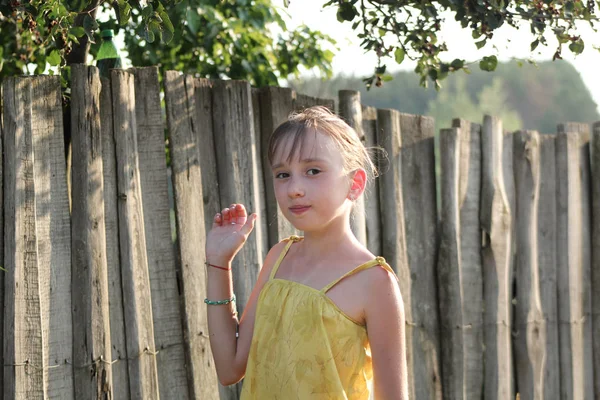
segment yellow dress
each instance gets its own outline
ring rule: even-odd
[[[303,239],[292,235],[273,268],[269,280],[264,286],[258,298],[253,337],[241,396],[241,400],[266,400],[270,399],[285,400],[320,400],[339,399],[358,400],[369,399],[372,385],[372,363],[366,328],[342,312],[325,293],[343,279],[360,271],[378,265],[393,273],[383,258],[379,257],[357,267],[320,290],[292,281],[274,278],[279,266],[293,242]]]

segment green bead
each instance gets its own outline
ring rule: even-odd
[[[210,305],[225,305],[236,301],[236,298],[234,294],[231,299],[227,299],[214,301],[212,300],[206,299],[204,300],[205,304]]]

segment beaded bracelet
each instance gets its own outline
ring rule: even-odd
[[[232,297],[233,298],[227,299],[214,301],[207,299],[204,300],[205,304],[210,305],[226,305],[228,304],[236,301],[236,298],[234,294]]]

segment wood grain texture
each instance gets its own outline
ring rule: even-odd
[[[4,245],[5,241],[4,230],[4,175],[4,149],[3,144],[5,140],[2,114],[0,112],[0,263],[3,267],[5,266],[4,253]],[[0,347],[0,365],[5,365],[4,348],[4,313],[0,318]],[[5,311],[5,300],[4,296],[5,292],[5,275],[4,271],[0,271],[0,309]],[[4,366],[3,370],[0,374],[0,388],[4,388]],[[3,397],[3,389],[0,389],[0,397]],[[2,101],[2,92],[0,89],[0,101]]]
[[[257,164],[256,148],[257,144],[254,128],[254,120],[250,85],[243,81],[215,81],[213,87],[213,130],[215,146],[220,199],[222,206],[228,206],[233,203],[243,203],[250,212],[259,209],[258,192],[259,170]],[[243,248],[233,261],[233,285],[237,300],[237,307],[238,313],[242,314],[248,298],[255,283],[262,264],[261,254],[266,233],[260,230],[260,226],[256,226]],[[230,392],[236,388],[238,396],[241,389],[241,383],[226,389]]]
[[[259,171],[258,178],[258,207],[256,211],[260,218],[255,222],[255,226],[259,226],[261,231],[266,234],[262,243],[263,246],[260,260],[264,260],[271,246],[268,239],[269,233],[268,234],[266,185],[264,177],[271,173],[270,165],[266,159],[266,155],[263,151],[261,137],[262,124],[261,119],[262,108],[261,101],[261,93],[262,89],[251,88],[253,114],[255,134],[255,139],[257,143],[256,150],[257,151],[256,158]]]
[[[443,391],[445,398],[460,399],[481,399],[483,392],[483,306],[483,297],[480,248],[479,243],[481,235],[479,224],[480,180],[481,155],[480,150],[481,126],[464,120],[453,120],[454,128],[442,130],[440,136],[441,160],[441,185],[442,195],[440,245],[438,261],[438,282],[440,317],[440,343],[442,355]]]
[[[413,288],[411,284],[410,267],[406,247],[406,228],[403,198],[401,190],[402,182],[402,177],[400,153],[401,144],[400,125],[400,113],[395,110],[379,109],[377,113],[377,141],[387,152],[389,159],[389,169],[381,176],[379,198],[381,209],[386,211],[381,220],[382,242],[382,255],[398,275],[402,297],[404,302],[406,325],[406,350],[409,394],[409,398],[416,399],[416,392],[422,390],[417,385],[421,371],[416,368],[415,349],[413,345],[419,334],[415,319],[413,304]]]
[[[112,365],[101,361],[111,360],[110,326],[105,224],[104,213],[104,192],[102,162],[102,147],[100,101],[101,83],[98,68],[81,65],[73,65],[71,72],[72,79],[71,106],[71,131],[73,160],[72,167],[72,259],[73,337],[73,352],[75,399],[112,399]]]
[[[591,197],[589,146],[590,134],[589,125],[568,123],[559,125],[556,145],[557,183],[557,230],[558,308],[560,348],[561,398],[566,400],[573,399],[593,398],[593,361],[592,352],[591,299],[592,295],[591,279]]]
[[[41,301],[42,328],[44,333],[44,344],[48,352],[47,369],[47,394],[50,398],[73,399],[72,343],[71,278],[71,234],[69,204],[66,180],[66,168],[64,146],[62,101],[59,76],[39,76],[32,79],[32,116],[31,127],[33,136],[36,225],[36,234],[38,258],[39,290]]]
[[[110,79],[101,78],[100,109],[101,127],[102,169],[103,177],[104,209],[106,256],[108,284],[111,346],[112,375],[113,385],[113,399],[130,399],[127,347],[126,343],[120,256],[119,243],[118,210],[117,170],[115,140],[113,133],[112,93]]]
[[[363,130],[363,122],[360,92],[348,90],[339,90],[339,114],[355,131],[362,143],[365,144],[365,136]],[[353,232],[356,237],[363,245],[367,246],[366,212],[365,214],[365,196],[361,196],[354,202],[351,218],[351,227]]]
[[[495,117],[485,116],[482,133],[482,164],[481,205],[480,216],[484,239],[482,246],[485,314],[484,312],[485,369],[484,382],[485,391],[483,396],[487,399],[500,400],[514,397],[514,385],[513,362],[511,347],[513,266],[514,242],[513,234],[514,216],[514,183],[512,161],[513,146],[511,134],[504,133],[501,120]]]
[[[415,371],[415,399],[442,399],[440,364],[439,322],[436,277],[437,250],[438,246],[436,190],[434,148],[434,118],[401,113],[400,118],[400,148],[397,168],[400,174],[400,189],[403,200],[403,211],[406,259],[411,288],[411,310],[414,333],[412,338],[413,354],[413,367]]]
[[[184,350],[184,342],[175,257],[171,231],[169,193],[165,147],[165,128],[162,116],[158,71],[158,67],[134,68],[135,80],[135,105],[140,175],[148,265],[152,303],[152,313],[155,347],[159,351],[156,356],[160,398],[188,400],[189,393]]]
[[[590,145],[591,170],[592,200],[592,240],[591,244],[592,252],[592,299],[593,353],[595,392],[595,399],[600,399],[600,122],[596,122],[593,126],[592,135]]]
[[[200,133],[202,126],[194,123],[197,119],[197,86],[194,78],[171,71],[167,71],[164,81],[167,119],[176,215],[177,245],[183,311],[188,378],[191,398],[199,400],[219,398],[218,383],[209,342],[206,308],[203,301],[206,296],[206,272],[203,262],[205,258],[205,228],[200,221],[205,221],[203,187],[199,147],[203,144]]]
[[[367,182],[367,186],[363,195],[365,206],[365,223],[367,243],[367,247],[372,253],[377,255],[382,254],[381,245],[381,213],[378,192],[379,194],[379,177]],[[362,106],[362,130],[364,134],[364,142],[368,150],[372,160],[380,175],[387,167],[384,165],[386,160],[384,156],[382,147],[378,143],[376,135],[377,127],[377,111],[374,107]]]
[[[111,82],[113,101],[113,121],[116,152],[120,249],[124,312],[131,399],[159,399],[159,393],[152,316],[152,309],[145,233],[140,181],[134,86],[134,74],[121,70],[111,70]]]
[[[4,268],[12,273],[5,274],[5,299],[13,299],[7,303],[4,310],[4,354],[6,366],[4,368],[4,398],[20,400],[29,399],[44,399],[47,395],[46,381],[44,372],[47,359],[44,349],[42,329],[41,302],[38,280],[38,257],[37,248],[32,126],[32,93],[31,80],[26,78],[9,78],[3,81],[3,121],[5,168],[4,183],[5,247]]]
[[[517,252],[515,264],[516,300],[514,328],[516,382],[521,397],[529,399],[560,399],[559,350],[556,293],[557,289],[556,274],[556,201],[555,138],[551,135],[541,135],[535,131],[520,131],[514,135],[514,170],[516,193],[516,232]]]
[[[483,326],[483,284],[481,242],[482,231],[479,221],[481,197],[481,145],[482,125],[461,119],[454,119],[453,126],[461,129],[460,142],[460,159],[459,164],[460,174],[458,190],[461,223],[460,228],[461,275],[463,298],[463,326],[466,328],[463,333],[463,341],[465,353],[464,364],[464,381],[465,393],[468,398],[481,399],[484,379],[482,370],[484,345]]]

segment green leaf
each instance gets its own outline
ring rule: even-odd
[[[539,38],[538,40],[537,38],[536,40],[532,42],[530,48],[531,52],[533,52],[538,46],[540,42]]]
[[[83,27],[79,26],[75,26],[70,28],[70,33],[76,37],[79,38],[86,34],[86,30]]]
[[[496,56],[492,55],[493,56],[487,56],[482,59],[479,64],[481,70],[488,71],[493,71],[497,68],[498,61]]]
[[[350,3],[343,3],[339,5],[338,12],[337,11],[338,20],[341,18],[342,21],[352,21],[358,14],[358,13],[355,7]]]
[[[456,59],[452,61],[451,66],[454,70],[457,70],[463,68],[464,64],[464,60],[458,59]]]
[[[393,76],[389,74],[384,74],[386,75],[381,76],[381,79],[386,82],[393,80]]]
[[[579,40],[574,41],[569,45],[569,49],[575,54],[580,54],[583,52],[585,45],[584,47],[584,43],[582,39],[577,39]]]
[[[485,46],[486,42],[487,42],[487,38],[485,36],[485,38],[478,42],[475,42],[475,44],[478,50],[479,49],[480,49]]]
[[[56,50],[53,50],[47,58],[48,63],[52,66],[59,66],[61,63],[61,56],[59,51],[55,49]]]
[[[405,57],[405,52],[403,48],[399,47],[395,49],[394,55],[396,63],[401,64],[403,61]]]
[[[150,3],[147,7],[143,8],[142,13],[142,17],[145,19],[149,18],[152,14],[153,14],[154,10],[153,6]]]

